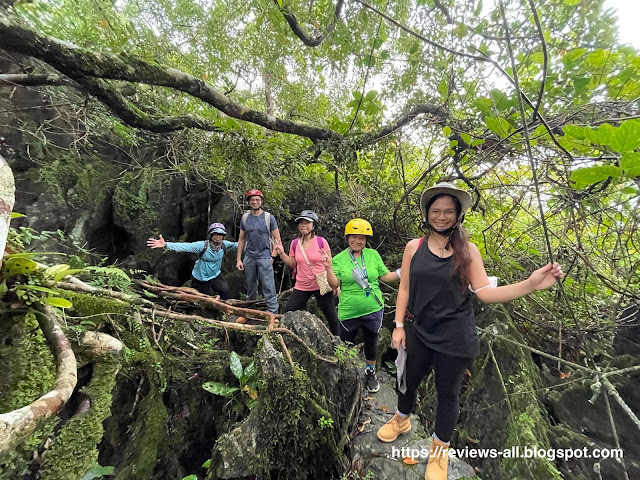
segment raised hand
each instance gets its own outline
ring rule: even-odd
[[[159,239],[149,238],[147,241],[147,246],[151,248],[163,248],[166,246],[166,242],[161,234],[160,236],[159,234]]]
[[[326,270],[330,269],[332,266],[332,260],[331,255],[327,253],[324,249],[320,249],[320,251],[321,259]]]
[[[285,253],[285,251],[283,246],[281,243],[277,243],[275,246],[274,250],[277,255],[281,255],[281,254]]]
[[[555,262],[552,264],[550,263],[532,272],[528,280],[533,288],[536,290],[541,290],[549,288],[555,284],[558,280],[563,278],[564,274],[561,266]]]

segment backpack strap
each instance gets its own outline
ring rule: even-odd
[[[207,240],[205,240],[205,244],[204,247],[198,256],[198,259],[202,258],[202,257],[206,252],[209,247],[209,241]]]
[[[247,219],[250,212],[246,212],[242,215],[241,220],[241,227],[244,227]]]
[[[323,249],[324,247],[324,241],[323,237],[317,236],[317,241],[319,249]]]
[[[420,247],[424,239],[424,236],[420,238],[418,248]]]
[[[295,256],[296,249],[299,242],[299,238],[295,238],[292,243],[291,246],[291,248],[293,252],[294,256]]]

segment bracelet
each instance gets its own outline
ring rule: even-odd
[[[395,327],[398,328],[404,328],[404,322],[395,322]]]

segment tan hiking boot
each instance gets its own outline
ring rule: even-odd
[[[449,445],[434,438],[429,453],[429,457],[425,475],[425,480],[447,480],[448,462],[448,453]]]
[[[411,430],[410,419],[408,415],[403,417],[396,412],[392,419],[380,428],[377,433],[378,439],[383,442],[392,442],[401,434],[405,433]]]

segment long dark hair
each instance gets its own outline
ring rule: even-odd
[[[460,281],[462,291],[466,291],[470,282],[470,266],[471,260],[468,242],[470,238],[469,234],[462,228],[460,215],[462,208],[459,199],[453,195],[445,193],[440,193],[430,198],[426,206],[425,211],[428,219],[428,212],[431,205],[438,199],[446,196],[452,198],[456,207],[456,215],[457,221],[449,235],[449,239],[447,243],[447,248],[453,248],[452,261],[452,273],[454,278]],[[426,228],[429,235],[435,231],[433,227],[426,220]]]

